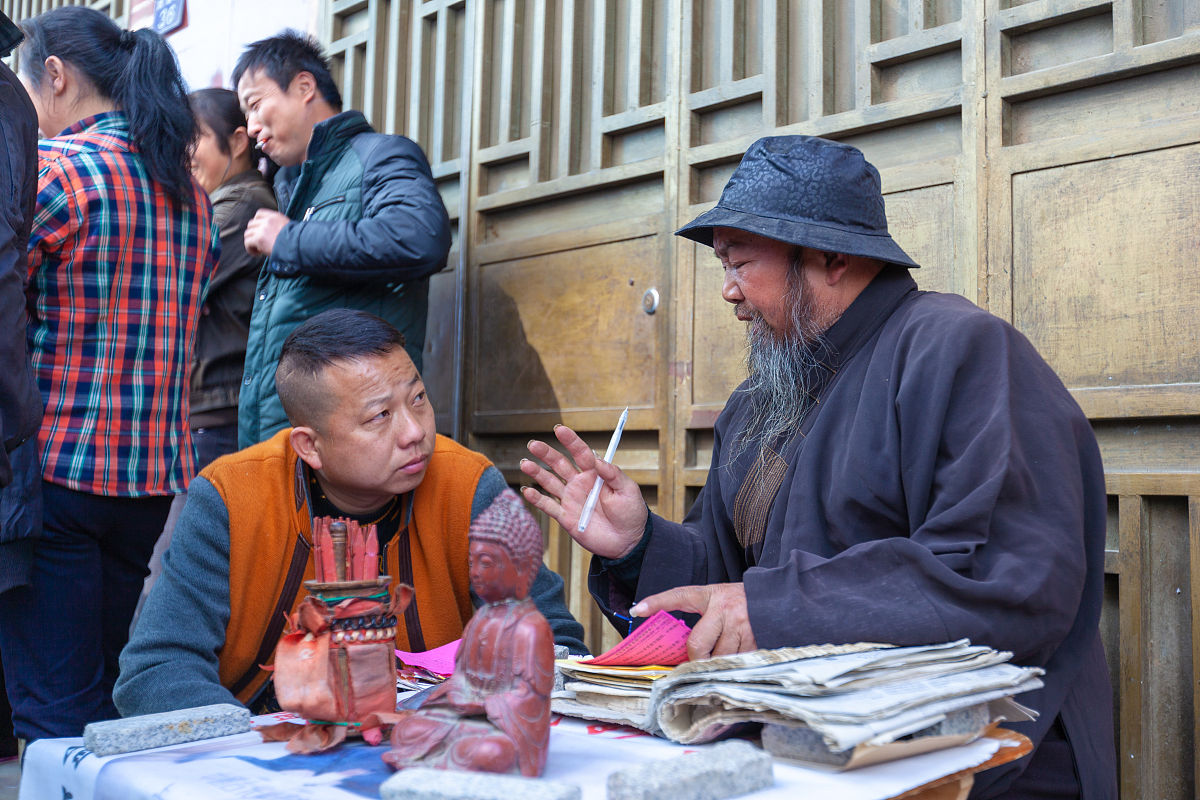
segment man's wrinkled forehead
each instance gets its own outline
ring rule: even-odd
[[[787,243],[754,233],[736,228],[719,226],[713,228],[713,251],[715,256],[722,261],[726,260],[731,253],[735,254],[738,250],[753,246],[764,246],[773,247],[781,245],[787,245]]]

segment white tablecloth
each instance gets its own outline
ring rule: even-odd
[[[379,784],[392,773],[380,758],[384,747],[369,747],[362,743],[346,744],[324,754],[301,756],[288,754],[281,743],[263,743],[255,732],[110,757],[97,757],[83,747],[82,739],[38,740],[27,749],[20,790],[20,800],[201,800],[356,800],[379,797]],[[763,800],[809,796],[856,800],[883,800],[940,777],[984,763],[1002,745],[987,738],[965,746],[845,773],[832,773],[775,762],[775,787],[746,796]],[[568,718],[556,718],[545,777],[581,786],[585,800],[604,800],[607,774],[627,764],[670,757],[701,748],[680,746],[633,730]]]

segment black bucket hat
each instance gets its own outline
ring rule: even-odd
[[[751,145],[725,187],[717,206],[678,230],[675,234],[712,247],[713,227],[728,227],[747,231],[780,241],[820,250],[874,258],[911,268],[919,267],[889,235],[878,171],[852,146],[815,137],[796,135],[761,138]]]

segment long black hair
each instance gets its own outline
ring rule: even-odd
[[[80,5],[57,8],[21,23],[27,38],[19,52],[20,69],[36,86],[44,80],[44,62],[52,54],[80,71],[102,96],[110,100],[128,116],[131,137],[151,177],[162,185],[169,196],[186,207],[191,205],[194,197],[190,172],[190,149],[196,135],[196,127],[175,56],[161,36],[149,29],[125,32],[101,12]]]

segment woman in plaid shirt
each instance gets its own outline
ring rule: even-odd
[[[64,7],[22,23],[27,39],[19,51],[20,78],[33,100],[44,139],[40,142],[38,196],[29,247],[29,346],[45,409],[39,436],[44,514],[42,537],[34,544],[27,585],[0,595],[0,645],[17,735],[25,739],[79,735],[86,722],[117,716],[110,694],[155,540],[163,529],[173,496],[184,491],[195,470],[188,421],[188,382],[197,319],[204,291],[216,263],[215,232],[208,198],[189,173],[189,150],[196,128],[174,56],[161,37],[149,30],[123,31],[104,15],[86,7]]]

